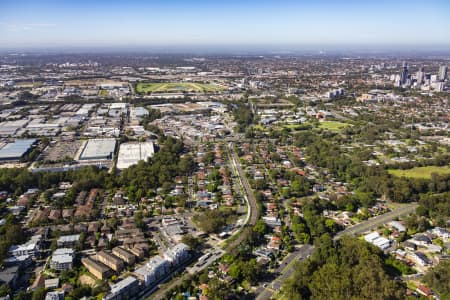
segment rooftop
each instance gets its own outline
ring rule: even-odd
[[[117,167],[119,169],[126,169],[132,165],[136,164],[141,160],[147,160],[148,158],[153,156],[154,152],[154,147],[152,142],[146,142],[142,143],[127,143],[121,144],[118,156]]]
[[[12,143],[7,143],[4,147],[0,149],[0,159],[14,159],[19,158],[26,153],[31,146],[36,142],[36,139],[23,139],[21,140],[16,140]]]
[[[105,139],[91,139],[87,141],[81,154],[80,157],[81,160],[98,159],[111,159],[115,150],[116,144],[116,140],[113,138],[109,138]]]
[[[111,286],[111,294],[115,294],[120,292],[126,287],[136,283],[137,281],[137,279],[135,277],[129,276],[124,279],[112,285]]]

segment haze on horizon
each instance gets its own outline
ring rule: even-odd
[[[261,49],[311,49],[315,47],[334,49],[441,49],[450,49],[450,2],[442,0],[421,1],[417,0],[403,1],[376,0],[360,1],[354,0],[280,1],[258,0],[239,1],[235,0],[221,1],[198,0],[194,1],[169,0],[145,1],[134,0],[126,1],[69,1],[47,0],[38,1],[28,0],[7,0],[0,2],[0,49],[26,50],[31,49],[147,49],[208,49]]]

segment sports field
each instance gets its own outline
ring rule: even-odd
[[[220,91],[225,89],[221,86],[215,85],[216,84],[193,83],[182,82],[178,83],[178,82],[153,83],[138,83],[136,87],[136,92],[141,94],[156,93],[186,92],[215,92]]]
[[[319,128],[334,131],[340,131],[340,130],[349,126],[351,126],[350,124],[334,121],[323,121],[319,123]]]
[[[430,179],[432,173],[436,173],[440,175],[449,174],[450,174],[450,166],[428,166],[424,167],[417,167],[410,169],[405,170],[395,169],[389,169],[388,172],[393,175],[399,177],[404,177],[422,179]]]

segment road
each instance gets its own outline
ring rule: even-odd
[[[183,281],[189,276],[188,274],[195,274],[200,272],[206,268],[214,262],[219,259],[226,253],[223,249],[214,248],[208,252],[212,255],[207,259],[205,263],[199,266],[197,262],[194,266],[186,268],[188,273],[174,279],[159,288],[160,284],[151,289],[147,291],[142,295],[141,294],[141,299],[145,299],[147,297],[152,296],[148,299],[156,300],[163,299],[167,291],[172,289],[179,285],[181,285]],[[161,280],[162,283],[169,281],[172,275],[168,275],[165,280]],[[179,271],[183,271],[184,265],[177,270]]]
[[[291,276],[294,271],[295,261],[300,261],[307,258],[312,254],[314,250],[314,246],[310,245],[303,245],[301,248],[288,255],[274,273],[281,274],[269,283],[264,283],[257,288],[256,293],[257,295],[256,300],[265,300],[270,299],[275,292],[279,290],[286,279]]]
[[[410,203],[406,204],[401,204],[396,209],[384,214],[370,219],[346,229],[337,234],[334,238],[335,241],[345,235],[358,235],[391,221],[398,217],[407,215],[414,212],[418,205],[415,203]],[[294,271],[294,267],[293,258],[298,258],[298,260],[302,260],[313,252],[314,247],[310,245],[305,245],[300,249],[305,249],[301,252],[296,252],[291,256],[286,258],[282,265],[282,270],[278,269],[277,271],[281,274],[264,288],[260,286],[256,292],[257,296],[256,300],[265,300],[270,299],[274,293],[280,289],[283,283]],[[305,248],[306,246],[310,247]]]
[[[231,161],[233,168],[237,173],[239,180],[244,191],[244,197],[247,201],[249,212],[248,218],[245,223],[246,225],[251,226],[255,225],[259,217],[259,213],[258,209],[257,202],[252,189],[249,183],[241,166],[239,158],[234,148],[234,145],[231,141],[228,145],[230,150],[231,157]],[[245,238],[241,233],[238,238],[237,238],[232,242],[228,245],[228,249],[231,249],[235,248],[242,243]]]
[[[243,195],[247,202],[249,211],[245,224],[250,226],[254,226],[259,216],[256,199],[252,189],[242,169],[239,158],[234,149],[233,143],[229,143],[231,158],[231,163],[234,171],[236,171],[242,187],[244,191],[244,195]],[[183,276],[175,278],[159,289],[157,287],[146,292],[143,298],[147,297],[151,295],[151,299],[162,299],[167,291],[181,284],[188,275],[184,274]],[[211,250],[212,255],[203,265],[199,266],[197,264],[192,267],[187,269],[188,273],[192,274],[200,272],[222,256],[226,252],[220,249],[216,248]],[[241,233],[233,242],[228,245],[228,249],[232,249],[238,246],[246,238]]]
[[[214,251],[208,252],[212,255],[202,263],[198,262],[193,266],[189,268],[187,268],[188,273],[192,274],[196,274],[201,272],[202,270],[206,268],[214,262],[222,257],[225,253],[225,251],[221,249],[212,249],[216,251]]]
[[[413,213],[416,209],[418,205],[417,203],[410,203],[406,204],[398,204],[400,206],[391,211],[382,215],[377,216],[355,225],[348,228],[338,233],[333,239],[337,240],[345,235],[358,235],[391,221],[398,217],[404,216]]]

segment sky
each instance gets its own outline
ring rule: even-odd
[[[450,0],[348,0],[299,0],[295,1],[273,0],[193,0],[149,0],[145,1],[131,0],[116,1],[112,0],[0,0],[0,49],[107,48],[125,48],[216,47],[263,47],[283,49],[350,47],[383,48],[443,47],[450,50]]]

